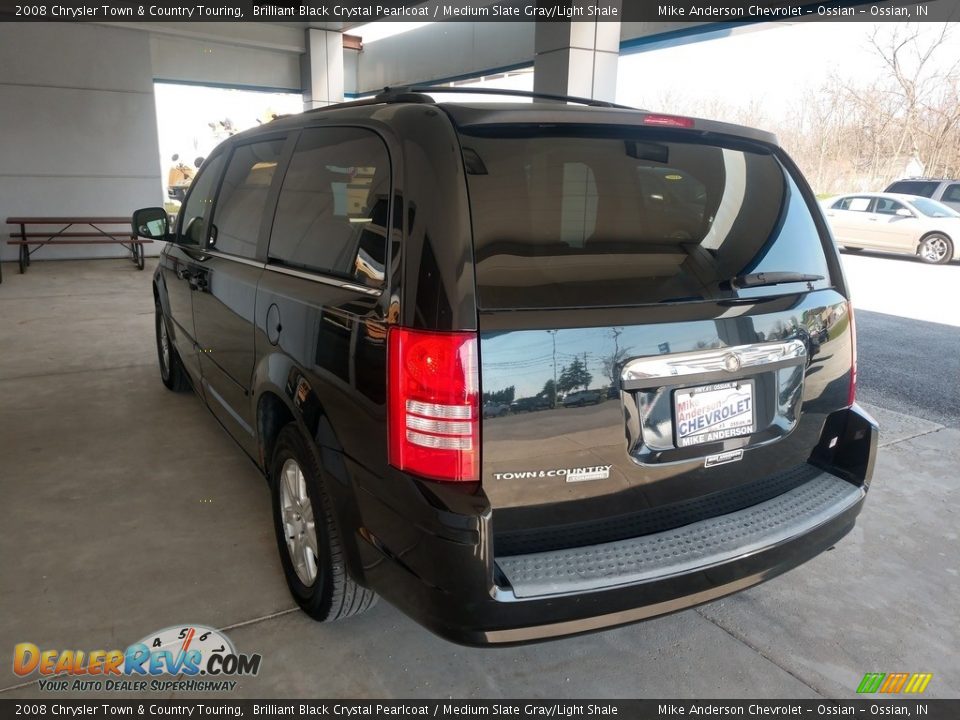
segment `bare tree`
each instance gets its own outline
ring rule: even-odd
[[[949,42],[952,32],[952,24],[945,23],[932,34],[923,33],[919,24],[890,24],[876,27],[869,37],[869,44],[890,72],[890,80],[882,90],[893,97],[899,108],[897,118],[899,126],[894,145],[889,148],[884,174],[890,177],[907,151],[927,166],[940,148],[935,141],[932,148],[929,139],[939,134],[929,126],[945,115],[956,122],[956,106],[949,109],[943,107],[943,85],[956,84],[957,72],[960,67],[960,58],[956,58],[950,67],[939,68],[936,61],[946,48],[953,47]]]
[[[954,177],[960,176],[960,43],[955,22],[941,25],[885,23],[872,26],[864,36],[865,46],[879,60],[884,72],[864,80],[863,73],[847,72],[827,78],[820,86],[804,93],[783,117],[768,118],[763,98],[755,95],[736,105],[727,99],[688,97],[671,90],[652,104],[675,112],[708,117],[773,130],[820,195],[860,190],[880,190],[903,173],[911,159],[919,161],[927,175]]]

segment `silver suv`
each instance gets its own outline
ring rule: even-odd
[[[960,212],[960,180],[956,180],[932,178],[910,178],[897,181],[886,188],[885,192],[912,195],[926,197],[940,202]]]

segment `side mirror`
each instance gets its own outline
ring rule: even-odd
[[[132,215],[132,231],[135,236],[159,240],[166,240],[168,233],[168,218],[166,209],[159,207],[137,209]]]
[[[905,208],[901,208],[896,211],[896,215],[902,217],[914,217],[913,213],[909,210]]]

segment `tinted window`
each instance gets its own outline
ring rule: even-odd
[[[462,137],[472,211],[479,303],[486,308],[556,307],[645,304],[798,291],[807,285],[732,291],[723,282],[739,274],[762,271],[790,271],[829,276],[821,240],[808,206],[778,160],[761,146],[726,147],[684,141],[676,134],[629,129],[563,128],[552,130],[522,126],[502,126],[488,130],[480,126]]]
[[[215,248],[223,252],[248,258],[255,258],[258,237],[269,189],[275,174],[284,140],[270,141],[239,146],[233,152],[222,183],[215,210]]]
[[[960,202],[960,184],[952,184],[946,188],[941,199],[942,201],[951,202]]]
[[[384,142],[372,131],[345,128],[305,129],[299,140],[281,188],[270,244],[270,258],[288,265],[340,275],[376,287],[383,282],[390,185],[390,162]]]
[[[199,173],[193,182],[186,204],[183,208],[180,217],[180,229],[178,242],[187,245],[206,246],[209,235],[209,222],[224,156],[221,154],[211,159],[208,159],[201,168]]]
[[[866,212],[870,209],[872,198],[866,197],[848,197],[839,199],[832,207],[836,209],[852,211]]]
[[[915,195],[927,197],[932,197],[939,185],[939,182],[917,181],[899,181],[892,184],[887,188],[886,192]]]

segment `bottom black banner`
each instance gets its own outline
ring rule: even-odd
[[[957,720],[960,716],[960,700],[925,700],[918,698],[883,700],[769,700],[755,701],[703,700],[628,700],[612,701],[580,700],[511,700],[489,701],[429,700],[407,701],[331,700],[256,700],[228,701],[197,699],[136,701],[103,699],[78,700],[0,700],[0,719],[60,717],[73,718],[152,718],[170,716],[193,718],[256,718],[265,720],[323,716],[359,720],[418,716],[448,719],[469,716],[485,716],[524,719],[543,718],[613,717],[636,720],[682,717],[754,717],[777,718],[791,717],[830,718],[843,716],[866,717],[911,717],[932,720]]]

